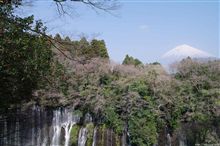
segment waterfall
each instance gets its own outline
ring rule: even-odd
[[[95,125],[93,122],[95,121],[89,113],[85,114],[84,118],[82,120],[79,115],[71,109],[65,108],[49,109],[45,109],[35,106],[27,111],[15,110],[7,112],[9,113],[4,113],[4,115],[0,115],[0,146],[68,146],[73,145],[84,146],[90,144],[93,146],[113,146],[117,145],[124,146],[130,146],[129,141],[130,133],[129,135],[128,131],[126,127],[122,135],[119,135],[105,125],[99,124]],[[168,128],[165,128],[162,136],[164,140],[162,143],[166,146],[171,146],[171,136],[169,132]],[[177,137],[178,138],[179,146],[187,146],[187,136],[184,132],[180,132]]]
[[[7,146],[8,142],[7,140],[8,140],[6,136],[8,132],[7,127],[7,122],[4,118],[3,116],[4,121],[4,125],[3,136],[3,144],[6,144]],[[0,144],[1,144],[1,143],[0,142]]]
[[[186,146],[186,145],[185,141],[184,141],[180,139],[179,142],[179,146]]]
[[[116,135],[113,130],[106,127],[102,125],[98,125],[94,127],[92,116],[90,114],[86,114],[82,120],[78,115],[74,115],[73,109],[62,108],[52,109],[44,109],[36,106],[24,112],[22,111],[14,111],[4,115],[0,115],[0,146],[69,146],[75,144],[79,146],[86,146],[87,142],[93,146],[97,146],[101,145],[110,146],[116,145],[116,139],[118,143],[122,143],[121,146],[126,146],[126,133],[125,131],[122,138],[122,142],[120,142],[121,137]],[[81,124],[85,125],[82,127],[79,125]]]
[[[93,141],[92,146],[96,146],[96,137],[97,131],[97,127],[95,127],[94,130],[93,137]]]
[[[169,133],[167,135],[167,146],[171,146],[171,137]]]
[[[78,146],[85,146],[87,138],[87,131],[88,133],[87,128],[81,128],[79,133],[78,140]]]
[[[42,143],[42,146],[47,146],[47,138],[45,138]]]
[[[73,120],[73,116],[72,113],[68,113],[67,116],[67,120],[66,121],[62,126],[64,127],[65,131],[65,141],[64,146],[68,146],[69,144],[70,137],[71,131],[72,128],[75,123],[76,125],[76,121]]]
[[[67,123],[65,126],[65,142],[64,146],[68,146],[69,145],[70,135],[73,124],[74,123]]]
[[[64,129],[64,146],[68,146],[69,144],[70,136],[73,125],[77,123],[79,119],[79,118],[73,116],[73,113],[69,112],[68,110],[64,109],[64,111],[62,112],[59,110],[54,111],[53,124],[52,123],[53,130],[53,134],[52,139],[51,146],[61,145],[61,141],[60,143],[61,137],[61,129]]]
[[[52,145],[56,146],[59,145],[60,141],[61,126],[60,124],[61,120],[60,122],[61,118],[60,120],[61,116],[61,111],[59,110],[55,110],[57,111],[54,111],[53,123],[52,125],[53,129],[53,133],[51,145],[54,146]]]
[[[20,136],[19,127],[19,123],[16,119],[15,131],[16,131],[15,137],[15,141],[17,144],[17,146],[20,146]]]
[[[71,135],[71,130],[74,124],[79,123],[80,117],[76,115],[73,115],[73,111],[69,109],[61,108],[54,110],[47,109],[47,110],[34,106],[34,107],[25,112],[17,111],[12,111],[15,113],[9,113],[4,116],[0,116],[0,146],[6,146],[10,145],[19,146],[31,146],[29,145],[38,146],[57,146],[62,145],[67,146],[71,145],[69,143]],[[83,135],[82,138],[83,141]],[[81,132],[84,133],[86,132]]]
[[[105,140],[105,146],[112,146],[114,142],[113,139],[113,133],[112,129],[106,129],[104,138]]]
[[[91,123],[92,121],[92,116],[88,113],[86,113],[84,119],[84,123]]]
[[[186,142],[187,144],[186,139],[185,133],[182,132],[181,134],[180,131],[178,135],[179,139],[178,137],[179,145],[180,146],[187,146]]]
[[[126,134],[128,133],[124,132],[123,131],[122,140],[121,138],[122,146],[126,146],[127,145],[127,141],[126,143],[127,140],[126,137],[127,135]]]

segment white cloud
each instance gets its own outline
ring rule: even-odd
[[[145,31],[149,29],[149,26],[147,25],[140,25],[139,28],[140,30],[144,30]]]

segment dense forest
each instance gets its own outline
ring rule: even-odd
[[[42,107],[61,107],[72,106],[83,114],[89,113],[96,119],[96,123],[112,129],[118,135],[122,135],[125,130],[128,132],[129,142],[131,146],[141,146],[157,144],[161,146],[166,145],[178,145],[176,140],[180,134],[185,135],[189,145],[202,144],[213,144],[220,143],[220,62],[218,59],[210,61],[201,61],[188,58],[172,65],[172,72],[167,72],[160,63],[156,62],[148,64],[144,64],[139,60],[128,55],[126,55],[122,64],[115,63],[109,59],[108,50],[104,40],[93,39],[89,41],[84,37],[78,40],[72,40],[68,37],[62,37],[58,34],[51,36],[46,34],[46,28],[41,21],[35,21],[33,16],[22,18],[15,16],[13,13],[14,6],[2,3],[0,9],[0,103],[1,111],[18,107],[23,107],[35,104]],[[164,136],[166,132],[168,135]]]

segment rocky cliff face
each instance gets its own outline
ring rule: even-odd
[[[83,116],[71,109],[67,108],[47,109],[43,109],[35,106],[25,112],[21,112],[20,110],[11,111],[3,116],[0,117],[0,146],[63,146],[123,146],[127,145],[122,138],[125,136],[120,136],[114,133],[113,129],[109,129],[104,125],[99,125],[95,124],[90,114],[86,114]]]
[[[129,141],[128,134],[127,130],[121,135],[116,134],[113,129],[107,127],[105,124],[97,123],[89,113],[83,114],[79,111],[74,110],[71,108],[65,108],[47,109],[34,106],[26,111],[16,110],[10,111],[1,115],[0,118],[0,146],[129,146],[128,141]],[[205,130],[206,125],[201,125],[194,123],[190,123],[181,125],[180,129],[171,135],[169,133],[169,129],[166,128],[162,129],[158,137],[158,146],[162,145],[169,146],[174,145],[185,146],[189,146],[194,145],[200,136],[197,135],[202,133],[200,131],[209,132],[209,139],[205,140],[206,143],[218,143],[219,138],[219,124],[217,120],[213,127]]]

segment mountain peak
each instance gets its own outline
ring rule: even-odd
[[[176,47],[173,49],[172,49],[164,54],[162,57],[163,58],[181,59],[188,57],[195,58],[206,58],[213,57],[212,55],[206,52],[190,46],[185,44],[181,45],[180,45]]]

